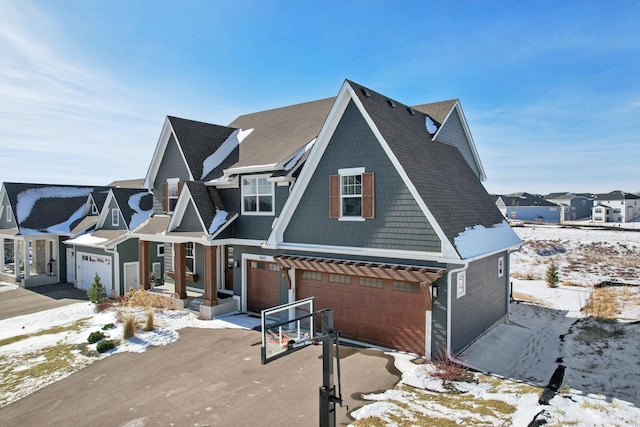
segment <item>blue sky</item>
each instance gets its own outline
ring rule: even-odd
[[[485,186],[491,193],[572,191],[577,192],[640,191],[640,1],[312,1],[65,1],[0,0],[0,180],[14,182],[106,184],[116,179],[144,178],[166,114],[225,125],[239,115],[334,96],[346,77],[408,105],[459,98],[488,177]]]

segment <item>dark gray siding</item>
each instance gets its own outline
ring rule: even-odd
[[[448,276],[446,272],[435,283],[438,287],[438,298],[432,300],[432,322],[431,326],[432,330],[431,354],[433,359],[440,359],[446,354],[447,332],[447,305],[448,291],[447,286]]]
[[[67,248],[71,247],[62,243],[69,238],[65,237],[59,237],[57,240],[58,252],[57,262],[58,262],[59,279],[62,283],[67,281]]]
[[[0,225],[0,229],[16,228],[17,224],[15,221],[11,208],[8,216],[7,214],[7,206],[11,206],[7,195],[5,192],[2,202],[1,200]]]
[[[224,233],[226,235],[231,234],[234,238],[263,240],[267,240],[271,232],[275,218],[280,214],[289,195],[289,187],[275,185],[275,215],[262,216],[254,215],[241,215],[241,189],[219,189],[218,191],[226,209],[229,212],[239,212],[239,216]],[[217,238],[223,238],[222,236]]]
[[[202,231],[203,227],[201,223],[195,208],[192,202],[190,201],[186,209],[179,226],[176,231]]]
[[[458,112],[454,109],[442,128],[439,131],[437,140],[443,142],[456,146],[476,175],[476,176],[480,177],[479,171],[471,150],[469,143],[465,134],[463,125]]]
[[[355,105],[351,102],[348,106],[284,234],[284,242],[341,246],[440,252],[441,242],[393,165]],[[329,176],[338,173],[339,168],[365,167],[367,172],[375,172],[375,219],[363,221],[340,221],[334,218],[329,218]]]
[[[107,208],[106,218],[101,228],[107,230],[119,230],[126,229],[126,224],[122,215],[122,212],[119,212],[119,221],[118,225],[113,225],[112,220],[112,213],[114,209],[120,210],[114,198],[112,198]]]
[[[452,315],[451,336],[452,349],[454,353],[458,353],[498,321],[504,320],[507,313],[507,297],[509,290],[508,252],[502,253],[481,259],[471,263],[466,271],[466,293],[463,297],[457,298],[456,286],[457,274],[453,274],[451,287],[453,294],[451,298]],[[505,265],[503,277],[498,277],[498,257],[504,257]]]
[[[158,170],[153,186],[154,202],[154,212],[162,212],[163,184],[170,178],[178,178],[182,181],[187,181],[190,179],[188,170],[185,164],[176,141],[172,135],[169,140]]]

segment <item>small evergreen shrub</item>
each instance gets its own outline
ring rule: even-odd
[[[135,332],[137,325],[134,316],[130,315],[124,318],[123,337],[126,341],[127,340],[135,336]]]
[[[546,282],[548,286],[548,287],[555,288],[558,286],[559,282],[559,278],[558,269],[554,262],[552,261],[546,272]]]
[[[100,331],[93,331],[95,332],[91,332],[88,338],[88,342],[91,344],[95,343],[103,339],[104,338],[104,334]]]
[[[113,341],[109,340],[103,340],[98,343],[96,348],[99,353],[104,353],[116,347]]]
[[[113,323],[109,323],[105,325],[102,328],[102,330],[107,331],[105,330],[109,330],[115,328],[115,325]]]
[[[94,280],[87,291],[87,295],[89,299],[92,303],[100,304],[106,301],[107,297],[106,290],[102,284],[99,276],[96,272]]]

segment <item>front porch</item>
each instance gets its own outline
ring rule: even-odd
[[[35,287],[54,284],[60,281],[58,272],[59,268],[57,260],[58,259],[57,240],[48,238],[30,238],[17,235],[10,238],[4,237],[0,239],[0,281],[8,283],[15,283],[25,288]]]
[[[164,297],[172,300],[174,305],[174,309],[181,310],[189,310],[197,313],[199,318],[203,320],[211,320],[217,317],[240,311],[240,299],[229,294],[217,292],[216,298],[217,304],[213,306],[204,305],[204,292],[191,288],[186,288],[185,292],[186,294],[183,299],[176,291],[175,282],[169,276],[165,276],[165,280],[163,281],[162,285],[149,287],[149,292],[158,293]]]

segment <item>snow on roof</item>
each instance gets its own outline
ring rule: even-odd
[[[312,140],[298,151],[293,157],[284,167],[285,171],[288,171],[292,169],[298,162],[307,151],[309,151],[314,144],[316,140],[316,138]]]
[[[430,134],[433,134],[437,132],[438,128],[435,122],[427,115],[425,119],[425,123],[427,130]]]
[[[153,208],[147,210],[143,210],[140,205],[142,198],[150,194],[151,193],[145,192],[141,192],[131,196],[128,201],[128,205],[134,212],[131,217],[129,228],[131,231],[137,227],[149,218],[153,211]]]
[[[85,234],[73,239],[68,240],[64,242],[65,244],[78,245],[99,245],[108,241],[107,238],[96,237],[90,234]]]
[[[495,224],[489,228],[479,225],[468,227],[454,238],[454,244],[458,252],[463,259],[469,259],[474,257],[521,244],[521,240],[506,221],[502,221],[501,223]]]
[[[224,210],[218,209],[216,213],[208,230],[209,234],[214,234],[220,227],[226,223],[228,215],[228,212]]]
[[[86,197],[94,190],[93,188],[50,186],[51,187],[32,188],[22,191],[17,195],[16,212],[16,217],[19,224],[23,222],[29,217],[34,206],[39,199],[46,198],[63,198]]]
[[[203,169],[201,179],[202,180],[226,159],[231,154],[233,150],[241,144],[243,140],[253,132],[253,129],[242,130],[234,131],[220,147],[203,161]]]

